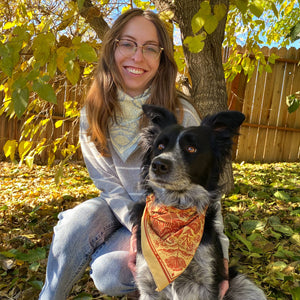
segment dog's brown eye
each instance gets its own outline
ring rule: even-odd
[[[157,149],[161,151],[165,149],[165,145],[163,144],[159,144],[157,148],[159,148]]]
[[[187,146],[186,151],[190,153],[196,153],[197,152],[197,148],[196,148],[192,146]]]

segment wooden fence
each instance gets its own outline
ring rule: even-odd
[[[235,153],[235,161],[258,161],[263,162],[286,161],[300,161],[300,108],[292,114],[287,113],[286,96],[300,90],[300,68],[298,64],[300,57],[300,51],[293,48],[289,49],[263,48],[263,52],[267,58],[272,52],[279,56],[270,74],[265,72],[261,74],[256,70],[248,83],[247,77],[242,73],[235,78],[233,82],[227,84],[228,92],[228,105],[230,109],[242,111],[246,115],[246,119],[241,129]],[[72,132],[65,143],[73,144],[77,142],[79,126],[73,119],[65,120],[64,110],[64,103],[72,99],[78,102],[80,106],[88,85],[84,82],[74,87],[70,87],[64,82],[56,82],[60,88],[57,95],[58,103],[53,110],[54,121],[64,119],[63,127],[55,128],[52,123],[47,124],[41,136],[49,140],[53,140],[64,135],[66,131]],[[4,160],[3,146],[7,140],[19,140],[21,128],[25,120],[9,119],[2,115],[0,119],[0,160]],[[49,154],[46,150],[41,157],[41,162],[46,163]],[[82,160],[80,149],[72,159],[76,160]],[[48,118],[43,114],[39,114],[39,118]]]
[[[57,105],[46,104],[46,106],[42,108],[41,112],[37,113],[35,120],[36,125],[41,120],[46,120],[49,116],[49,109],[52,105],[52,121],[47,123],[44,128],[42,128],[41,133],[33,137],[32,142],[36,145],[41,139],[46,138],[46,144],[50,144],[53,141],[64,136],[66,132],[70,132],[64,142],[64,146],[77,144],[79,136],[79,119],[66,117],[65,103],[71,100],[77,103],[77,108],[82,107],[86,91],[87,93],[88,83],[84,80],[74,86],[71,85],[64,79],[60,81],[58,79],[54,86],[57,90]],[[21,131],[25,121],[24,117],[20,119],[15,118],[9,119],[3,114],[0,118],[0,161],[5,159],[3,148],[7,140],[14,140],[18,141],[21,135]],[[43,164],[47,163],[50,153],[54,148],[48,147],[41,155],[36,157],[38,162]],[[72,159],[76,161],[82,160],[82,155],[80,149],[78,149]],[[56,158],[60,160],[64,158],[59,149],[56,152]],[[56,128],[55,121],[64,120],[62,126]]]
[[[279,56],[275,64],[272,68],[272,73],[262,72],[260,75],[257,67],[249,82],[247,82],[247,77],[242,73],[236,77],[232,83],[228,84],[228,104],[229,108],[241,111],[246,115],[246,119],[241,129],[237,148],[235,156],[236,161],[257,161],[264,162],[287,161],[300,161],[300,108],[295,112],[289,114],[286,102],[286,97],[300,90],[300,66],[298,65],[300,60],[300,49],[292,48],[288,50],[284,48],[279,49],[273,48],[271,49],[264,47],[262,51],[266,58],[273,53]]]

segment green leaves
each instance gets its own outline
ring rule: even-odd
[[[29,103],[32,109],[36,104],[31,104],[38,98],[53,104],[57,103],[56,94],[62,88],[56,85],[54,90],[53,82],[62,82],[66,77],[74,85],[78,83],[85,69],[90,73],[85,72],[86,76],[91,76],[94,64],[97,60],[97,53],[95,49],[99,47],[94,36],[92,37],[89,26],[83,23],[79,16],[78,7],[82,8],[84,1],[72,2],[60,2],[57,6],[46,9],[33,7],[28,3],[12,3],[9,18],[3,6],[2,10],[3,22],[0,34],[1,38],[0,45],[0,60],[1,86],[4,91],[6,102],[0,113],[6,112],[11,117],[15,115],[20,119],[28,111]],[[34,111],[38,112],[42,108],[35,107]],[[104,6],[108,1],[102,1]],[[40,102],[41,107],[46,106]],[[35,18],[36,14],[40,17]]]
[[[33,143],[30,141],[21,141],[18,146],[18,150],[20,157],[20,161],[19,165],[21,165],[22,164],[24,159],[25,159],[25,157],[28,153],[32,147]]]
[[[15,158],[15,153],[17,145],[17,142],[14,140],[8,140],[5,144],[3,148],[5,156],[8,157],[10,157],[11,161],[13,162]]]
[[[266,1],[262,0],[254,0],[254,2],[253,0],[249,6],[250,11],[258,18],[260,18],[262,14],[264,11],[266,5]]]
[[[12,73],[15,66],[16,66],[20,59],[20,57],[19,53],[23,46],[23,43],[25,43],[28,41],[29,37],[26,26],[23,25],[21,26],[12,27],[12,37],[5,43],[0,43],[0,67],[7,76],[12,77]]]
[[[209,34],[213,33],[216,29],[219,23],[219,22],[216,16],[215,15],[212,15],[208,16],[205,22],[204,27],[205,31]]]
[[[45,82],[43,79],[48,79],[46,78],[37,78],[33,83],[32,87],[34,92],[35,91],[38,95],[38,96],[47,101],[55,104],[57,103],[57,100],[56,95],[51,85]]]
[[[181,46],[176,46],[175,44],[174,49],[174,58],[177,65],[178,70],[180,73],[184,73],[185,67],[186,67],[184,55],[183,51],[183,47]]]
[[[18,118],[20,118],[23,114],[28,104],[29,98],[29,94],[30,94],[29,90],[27,86],[26,78],[22,77],[19,77],[12,85],[12,99],[14,107],[15,112]]]
[[[216,4],[212,8],[208,0],[201,2],[199,11],[192,17],[191,25],[194,36],[189,36],[185,38],[184,42],[192,53],[196,53],[201,52],[205,44],[204,40],[205,41],[207,34],[211,34],[215,31],[218,26],[219,22],[224,18],[227,12],[227,7],[223,4]]]
[[[12,43],[7,43],[6,45],[0,44],[0,56],[1,58],[0,63],[0,67],[7,76],[11,77],[14,66],[18,63],[19,59],[19,56],[18,51],[19,53],[19,47],[18,47]]]
[[[278,199],[282,200],[283,201],[289,201],[290,199],[290,198],[289,194],[283,191],[276,191],[274,194],[274,196]]]
[[[74,300],[91,300],[93,299],[92,295],[91,295],[87,293],[80,293],[79,295],[74,298]]]
[[[249,82],[256,68],[257,68],[260,74],[264,71],[271,73],[272,71],[272,64],[275,64],[276,60],[279,56],[273,53],[269,56],[267,60],[264,54],[260,48],[253,48],[253,53],[249,54],[250,53],[243,49],[242,53],[236,50],[232,54],[228,59],[228,61],[223,64],[225,77],[230,83],[236,76],[236,75],[242,71],[244,71],[244,74],[247,75],[247,81]],[[252,57],[254,53],[255,58]]]
[[[73,85],[77,83],[80,78],[81,71],[79,64],[78,59],[85,61],[89,63],[96,62],[97,60],[97,56],[96,52],[93,47],[87,43],[81,43],[79,39],[74,39],[72,47],[68,47],[62,46],[57,51],[57,65],[60,71],[66,74],[67,78]]]
[[[210,1],[205,1],[201,2],[199,11],[193,16],[191,23],[193,33],[196,34],[204,27],[205,31],[209,34],[213,33],[217,27],[219,22],[223,19],[226,14],[227,10],[227,7],[223,4],[217,4],[213,6],[213,8],[211,6],[209,2]]]
[[[294,300],[300,300],[300,287],[297,287],[291,290],[292,298]]]
[[[40,260],[46,258],[46,250],[43,248],[38,248],[30,250],[27,252],[22,252],[18,250],[14,249],[11,250],[7,253],[0,252],[0,254],[26,262],[32,263]]]
[[[235,4],[242,14],[245,14],[247,12],[248,6],[248,0],[236,0],[235,3]]]
[[[77,2],[79,10],[81,10],[83,7],[84,1],[86,0],[77,0]]]
[[[271,2],[263,0],[237,0],[234,2],[236,6],[243,15],[246,15],[248,8],[252,14],[258,18],[260,18],[266,8],[267,9],[271,3]]]
[[[286,101],[286,103],[288,107],[288,112],[291,113],[295,112],[299,107],[300,105],[300,91],[295,92],[297,93],[287,96]]]
[[[239,72],[245,71],[249,80],[256,66],[260,74],[264,71],[272,73],[272,65],[275,61],[275,55],[273,54],[268,58],[268,62],[265,62],[262,57],[257,55],[260,50],[266,45],[270,48],[275,46],[279,49],[285,47],[295,40],[291,38],[292,30],[295,38],[300,17],[300,11],[296,0],[286,1],[254,0],[233,0],[229,11],[227,15],[227,21],[223,46],[228,47],[232,51],[229,57],[228,62],[225,66],[225,77],[231,82]],[[251,58],[251,62],[245,61],[241,69],[235,62],[236,49],[240,46],[244,46],[243,53],[255,54],[255,60]],[[295,108],[297,102],[295,101]]]
[[[46,32],[48,33],[42,33],[36,36],[34,40],[32,45],[34,57],[38,61],[41,66],[44,66],[48,61],[51,51],[51,50],[55,45],[56,40],[54,35],[50,32]]]
[[[81,43],[77,52],[79,59],[90,63],[98,61],[97,60],[97,54],[93,47],[92,47],[87,43]]]
[[[48,79],[49,81],[49,76],[39,77],[39,73],[36,69],[27,74],[25,73],[19,74],[19,77],[13,81],[11,88],[12,92],[12,100],[15,112],[18,118],[22,117],[28,105],[29,101],[30,93],[33,91],[37,93],[40,98],[54,104],[57,103],[56,95],[51,84],[47,83]]]
[[[201,2],[199,11],[193,16],[191,26],[192,24],[192,29],[194,34],[198,33],[199,30],[203,27],[205,23],[207,18],[212,15],[211,11],[211,7],[209,1],[204,1],[202,2]]]
[[[286,225],[282,225],[280,220],[281,219],[275,216],[273,216],[269,218],[269,223],[275,231],[283,234],[288,236],[292,236],[294,232],[293,231],[290,226]]]
[[[300,39],[300,22],[297,23],[297,24],[293,26],[290,30],[290,33],[286,36],[289,37],[290,37],[292,41],[293,42],[294,42],[299,39]]]
[[[297,179],[300,171],[298,163],[251,164],[243,163],[241,164],[233,164],[235,183],[234,193],[224,198],[224,220],[226,232],[230,239],[230,261],[238,263],[244,273],[249,273],[252,278],[257,278],[256,283],[262,285],[267,295],[272,299],[288,299],[298,291],[294,283],[299,281],[299,248],[300,244],[299,229],[299,212],[297,199],[300,194],[300,190]]]
[[[197,13],[197,14],[194,15],[191,22],[192,30],[194,34],[200,31],[200,29],[204,26],[205,22],[205,20],[202,16]]]
[[[264,227],[265,227],[265,223],[261,221],[257,220],[246,220],[242,225],[241,227],[242,231],[246,234],[250,234],[255,231],[263,231]]]
[[[205,43],[204,42],[206,38],[206,34],[203,32],[204,33],[194,36],[189,36],[184,40],[184,44],[187,44],[189,48],[189,51],[193,53],[197,53],[201,51],[204,47]]]

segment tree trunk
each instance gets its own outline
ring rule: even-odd
[[[198,53],[191,53],[186,46],[183,45],[186,62],[192,82],[191,96],[202,118],[208,114],[212,114],[221,111],[227,110],[227,97],[226,86],[222,61],[222,44],[224,37],[226,20],[227,14],[220,22],[216,30],[211,34],[206,36],[204,49]],[[191,22],[193,17],[198,11],[203,0],[175,0],[175,7],[173,7],[175,14],[175,19],[181,29],[182,41],[188,36],[192,36]],[[223,191],[227,194],[233,187],[233,179],[231,161],[226,166],[225,171],[220,181]],[[229,4],[229,0],[211,0],[210,3],[212,7],[216,4],[222,3],[226,6],[228,12]]]
[[[227,99],[226,86],[222,62],[222,44],[224,37],[226,19],[226,15],[220,22],[216,30],[211,34],[206,36],[204,49],[198,53],[191,53],[185,45],[184,48],[184,52],[188,69],[192,82],[192,93],[191,95],[202,117],[208,114],[216,113],[220,111],[227,110]],[[198,11],[203,0],[188,0],[184,1],[178,0],[175,3],[175,16],[180,28],[182,36],[182,41],[188,36],[192,36],[191,21],[193,17]],[[228,11],[229,1],[227,0],[211,0],[210,3],[212,7],[216,4],[225,4]]]

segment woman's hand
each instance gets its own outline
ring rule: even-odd
[[[224,296],[229,288],[229,280],[223,280],[219,285],[219,300],[222,300]],[[224,265],[225,275],[228,279],[228,260],[226,259],[224,259]]]
[[[136,275],[136,264],[137,246],[137,236],[136,238],[137,230],[137,225],[132,228],[132,234],[130,240],[130,246],[129,255],[128,266],[132,273],[135,278]]]

